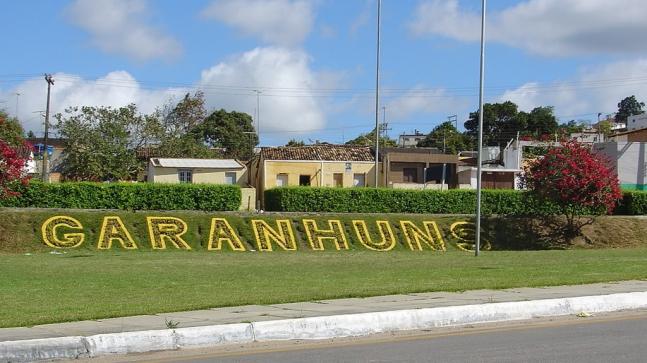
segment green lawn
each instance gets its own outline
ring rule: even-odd
[[[625,249],[505,252],[486,252],[478,259],[467,253],[452,251],[446,253],[398,251],[383,253],[366,251],[277,253],[115,252],[104,253],[79,251],[58,255],[39,253],[31,255],[0,255],[0,327],[25,326],[48,323],[249,304],[260,304],[431,291],[451,291],[490,288],[495,289],[514,287],[589,283],[607,281],[647,278],[647,248]]]

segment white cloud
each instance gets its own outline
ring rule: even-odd
[[[123,55],[141,61],[158,58],[167,59],[173,59],[179,56],[182,51],[181,46],[177,40],[149,24],[146,20],[150,12],[146,0],[75,0],[67,9],[67,16],[70,21],[90,34],[92,43],[106,53]]]
[[[151,112],[172,98],[178,99],[186,93],[199,89],[204,90],[207,105],[210,110],[222,108],[253,114],[256,107],[256,97],[253,89],[261,89],[260,108],[261,132],[279,133],[286,131],[309,131],[321,129],[326,123],[327,97],[316,89],[333,88],[340,83],[343,76],[334,72],[316,72],[310,69],[310,57],[304,52],[282,48],[269,47],[255,49],[231,58],[203,71],[199,80],[195,85],[179,88],[150,89],[136,80],[126,71],[114,71],[97,80],[87,80],[75,75],[60,73],[52,75],[55,81],[51,96],[52,114],[60,112],[71,106],[110,106],[117,107],[135,103],[143,113]],[[11,89],[0,90],[0,99],[9,100],[14,92],[20,92],[20,118],[26,130],[42,132],[42,120],[36,111],[45,110],[46,96],[46,82],[41,78],[27,80]],[[14,108],[3,104],[11,112]]]
[[[421,86],[417,86],[397,96],[388,98],[385,103],[390,119],[397,120],[405,119],[413,115],[430,114],[439,112],[454,113],[458,110],[463,110],[469,105],[466,99],[460,96],[449,95],[444,89],[438,88],[430,88]]]
[[[78,106],[108,106],[119,107],[134,103],[138,105],[140,111],[146,113],[154,111],[157,106],[161,106],[172,97],[180,97],[189,89],[177,88],[172,88],[157,90],[148,90],[142,87],[127,71],[114,71],[101,78],[94,80],[85,80],[78,76],[64,73],[57,73],[52,76],[55,83],[51,90],[51,115],[64,111],[67,107]],[[4,94],[9,95],[16,91],[21,93],[19,113],[18,117],[21,121],[25,130],[31,130],[40,135],[43,130],[43,120],[39,113],[46,109],[46,82],[40,78],[25,81]],[[53,116],[50,122],[54,124]],[[0,92],[1,98],[4,92]]]
[[[644,34],[647,33],[647,23],[644,16],[647,12],[647,0],[525,0],[502,10],[489,12],[487,16],[486,32],[488,41],[492,41],[523,49],[533,53],[548,56],[565,56],[585,54],[618,53],[643,53],[647,50],[643,45]],[[476,41],[480,39],[480,9],[462,9],[459,5],[459,0],[426,0],[419,4],[414,19],[409,25],[412,32],[418,35],[435,34],[463,41]]]
[[[261,131],[285,131],[314,130],[321,127],[326,123],[323,103],[312,90],[325,83],[322,78],[332,79],[325,74],[317,74],[309,68],[310,58],[305,52],[274,47],[254,49],[202,72],[200,86],[208,92],[216,85],[239,85],[248,86],[247,89],[239,90],[237,95],[224,94],[216,96],[209,100],[209,106],[220,107],[252,113],[256,106],[256,97],[251,88],[261,89],[260,110]],[[246,92],[250,96],[243,96]]]
[[[202,15],[208,19],[214,19],[234,28],[246,35],[259,37],[263,42],[274,45],[287,46],[293,46],[302,43],[310,32],[314,22],[314,10],[311,1],[307,0],[216,0],[203,10]]]
[[[527,83],[516,89],[507,91],[499,97],[500,101],[510,100],[518,104],[522,110],[530,110],[535,107],[542,106],[554,106],[556,114],[566,119],[572,119],[579,115],[590,115],[594,118],[599,111],[605,114],[615,112],[619,101],[628,96],[635,95],[641,100],[647,99],[647,59],[638,59],[640,60],[616,62],[602,66],[590,67],[581,70],[573,79],[545,84],[535,82]]]

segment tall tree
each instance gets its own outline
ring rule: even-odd
[[[216,150],[210,149],[201,136],[199,130],[205,121],[207,113],[205,106],[204,94],[200,90],[192,95],[188,93],[177,103],[169,102],[156,112],[157,124],[154,118],[140,127],[144,130],[148,130],[156,136],[152,146],[155,150],[154,155],[161,157],[184,158],[214,158],[220,155]]]
[[[75,107],[66,109],[64,114],[54,115],[58,122],[56,128],[63,141],[65,151],[61,165],[63,175],[66,179],[73,180],[102,181],[132,180],[141,168],[136,158],[134,149],[141,135],[133,135],[132,131],[136,125],[144,123],[144,116],[138,113],[135,104],[120,108],[102,107]]]
[[[422,140],[418,143],[417,147],[434,147],[440,150],[445,150],[445,154],[459,154],[457,153],[468,149],[468,144],[463,134],[462,134],[457,130],[452,122],[447,121],[438,125]]]
[[[172,135],[183,135],[188,133],[203,122],[207,115],[203,91],[197,91],[192,96],[189,92],[180,101],[175,104],[170,100],[159,112],[162,120],[162,124],[167,134]]]
[[[637,115],[643,113],[643,108],[646,104],[643,102],[639,102],[634,95],[622,99],[618,104],[618,110],[615,117],[615,122],[627,122],[629,116]]]
[[[515,136],[517,131],[526,129],[527,125],[527,117],[521,116],[519,114],[517,105],[509,100],[505,102],[492,104],[488,103],[484,105],[483,134],[483,139],[484,145],[492,146],[505,145],[509,140]],[[479,110],[470,113],[469,118],[465,123],[466,134],[472,139],[476,139],[478,132]]]
[[[557,119],[553,113],[554,109],[552,106],[535,107],[531,112],[527,114],[526,121],[526,126],[525,130],[519,130],[520,132],[524,131],[536,137],[540,137],[543,135],[552,135],[557,131],[558,125]],[[523,112],[519,113],[523,115]],[[523,122],[519,124],[523,125]]]
[[[356,138],[346,142],[346,145],[371,146],[375,146],[375,128],[370,132],[365,134],[361,134]],[[397,146],[397,142],[392,139],[387,137],[381,136],[379,140],[380,147],[393,147]]]
[[[234,111],[230,112],[221,109],[212,113],[206,118],[204,122],[194,129],[191,133],[211,147],[221,149],[225,157],[247,160],[253,156],[253,149],[258,143],[258,137],[255,132],[252,122],[252,118],[249,114]]]
[[[8,144],[12,146],[22,146],[24,142],[24,131],[19,121],[15,118],[10,118],[4,110],[0,110],[0,119],[2,123],[0,125],[0,139],[4,141]]]

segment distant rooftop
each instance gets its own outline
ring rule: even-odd
[[[293,147],[263,147],[261,150],[261,156],[267,160],[305,160],[328,161],[375,161],[374,157],[370,147],[366,146],[338,145],[331,145],[312,145]]]
[[[244,167],[237,161],[233,159],[201,159],[179,158],[150,158],[153,165],[157,167],[184,168],[222,169],[240,169]]]

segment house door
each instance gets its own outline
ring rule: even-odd
[[[403,182],[408,183],[416,183],[418,179],[417,176],[417,168],[403,168]]]
[[[336,187],[343,187],[343,173],[334,173],[333,176],[333,186]]]

